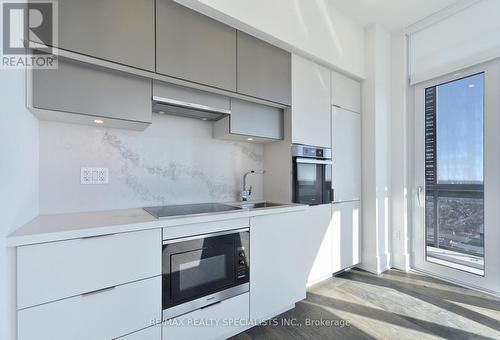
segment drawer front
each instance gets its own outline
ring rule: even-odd
[[[38,340],[42,339],[65,340],[113,339],[123,335],[128,334],[151,325],[152,320],[161,320],[161,276],[149,279],[135,282],[91,294],[78,296],[18,311],[18,340]]]
[[[18,309],[24,308],[104,288],[155,276],[161,275],[161,229],[150,230],[48,243],[19,247],[17,251],[18,261]]]
[[[240,219],[223,220],[201,223],[189,224],[172,227],[167,227],[163,228],[163,240],[173,239],[183,237],[198,235],[229,230],[236,229],[245,228],[249,228],[249,218],[238,218]]]
[[[147,328],[127,335],[119,338],[117,339],[121,340],[161,340],[161,325],[156,325]]]
[[[220,339],[224,339],[234,335],[247,324],[249,319],[249,293],[245,293],[206,308],[198,310],[164,322],[162,335],[162,339],[165,340]]]

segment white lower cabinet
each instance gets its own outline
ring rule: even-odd
[[[290,213],[259,216],[250,218],[250,238],[251,242],[250,261],[250,315],[252,322],[264,321],[293,306],[297,302],[306,297],[306,259],[301,251],[305,237],[308,232],[305,223],[304,211]]]
[[[161,229],[124,233],[38,244],[19,247],[17,251],[18,303],[18,309],[29,307],[74,296],[104,288],[161,275]]]
[[[361,206],[360,200],[349,202],[337,203],[333,204],[333,213],[331,226],[332,232],[333,269],[332,270],[334,273],[356,265],[360,262],[360,228]]]
[[[164,321],[163,325],[162,336],[162,340],[189,340],[202,339],[206,340],[219,339],[225,339],[239,333],[242,326],[248,325],[249,319],[249,293],[245,293],[209,306],[175,318]]]
[[[161,321],[161,275],[148,279],[134,282],[103,290],[24,309],[18,311],[18,340],[39,340],[43,339],[58,340],[66,340],[113,339],[133,332],[151,325],[152,320]]]
[[[144,329],[124,336],[116,339],[123,340],[161,340],[161,325],[155,325]]]
[[[306,222],[307,236],[304,240],[303,244],[304,248],[304,253],[308,260],[308,283],[313,283],[331,276],[333,272],[332,270],[333,260],[332,256],[333,252],[333,240],[331,222],[332,212],[332,208],[331,204],[324,204],[322,205],[312,206],[306,211],[307,217]]]

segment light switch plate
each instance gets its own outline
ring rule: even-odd
[[[108,184],[109,178],[109,169],[107,168],[100,168],[82,167],[81,170],[81,184],[85,185],[92,184]]]

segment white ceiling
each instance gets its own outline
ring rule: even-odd
[[[378,23],[385,27],[389,31],[405,28],[421,20],[430,15],[458,2],[458,0],[326,0],[334,7],[357,22],[364,26],[374,23]]]

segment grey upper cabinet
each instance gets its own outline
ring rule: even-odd
[[[214,137],[222,139],[241,140],[252,140],[260,142],[268,142],[283,139],[284,121],[284,113],[282,109],[277,108],[237,99],[232,98],[231,101],[231,114],[228,116],[214,123]]]
[[[154,0],[58,0],[59,47],[66,50],[154,72],[155,64],[155,38],[154,15],[155,11]]]
[[[162,74],[231,91],[236,91],[236,30],[230,27],[169,0],[156,0],[156,72]]]
[[[290,53],[247,34],[238,31],[237,36],[237,92],[243,94],[287,105],[291,105],[291,55]]]
[[[72,60],[60,58],[58,70],[32,70],[31,86],[28,90],[31,94],[31,104],[33,109],[56,111],[60,116],[63,112],[72,114],[76,122],[80,122],[78,116],[96,116],[131,122],[151,123],[152,115],[151,87],[151,80],[122,72],[108,69]]]
[[[331,104],[354,112],[361,113],[361,83],[353,79],[347,77],[339,73],[332,71],[331,76]]]

